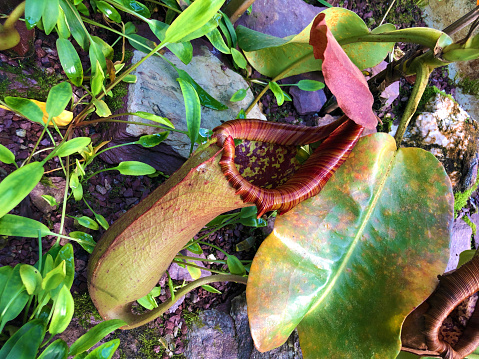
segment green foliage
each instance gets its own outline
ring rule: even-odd
[[[477,182],[469,189],[463,192],[455,192],[454,195],[454,217],[456,218],[458,214],[459,211],[466,206],[468,201],[472,194],[477,188],[479,183],[479,181],[475,181]]]
[[[466,77],[462,78],[456,83],[459,88],[461,88],[464,93],[470,95],[479,96],[479,80],[475,79],[471,79]]]

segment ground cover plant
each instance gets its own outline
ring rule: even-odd
[[[360,17],[345,9],[333,7],[322,12],[298,35],[281,39],[240,27],[234,30],[227,16],[220,11],[223,0],[197,0],[188,5],[165,1],[168,23],[152,20],[148,8],[137,1],[90,1],[91,10],[100,12],[111,28],[88,18],[89,10],[82,2],[30,0],[25,3],[25,19],[28,27],[40,26],[47,33],[58,32],[57,49],[61,63],[69,80],[52,87],[44,104],[20,97],[4,97],[1,105],[43,126],[43,132],[28,158],[19,166],[12,152],[0,145],[0,161],[19,167],[0,183],[0,235],[36,238],[55,236],[58,242],[33,266],[2,267],[0,287],[1,329],[24,311],[23,326],[14,334],[5,333],[4,357],[35,357],[47,331],[46,343],[68,326],[74,308],[70,290],[74,268],[71,244],[60,247],[60,238],[78,242],[89,254],[89,293],[105,321],[70,349],[62,340],[53,341],[41,355],[45,357],[51,352],[88,358],[111,357],[119,343],[115,339],[86,354],[97,341],[120,325],[127,330],[144,324],[165,312],[182,296],[197,287],[215,291],[209,284],[225,280],[247,284],[248,315],[256,347],[263,352],[281,345],[297,326],[304,357],[396,357],[401,349],[421,355],[421,348],[408,348],[401,340],[401,325],[408,314],[432,293],[437,284],[435,277],[444,268],[453,216],[453,197],[450,182],[441,164],[428,152],[413,148],[400,148],[402,136],[417,107],[432,70],[451,62],[478,58],[479,40],[472,30],[465,39],[454,43],[449,35],[466,22],[446,31],[424,28],[398,29],[387,23],[370,31]],[[284,77],[320,69],[344,116],[329,125],[312,130],[300,127],[240,119],[230,122],[210,131],[200,128],[201,105],[220,110],[226,107],[210,96],[185,72],[175,67],[184,98],[191,157],[173,176],[113,225],[91,209],[94,217],[74,217],[79,224],[94,231],[102,227],[107,231],[97,245],[86,232],[62,233],[67,200],[84,201],[83,184],[100,171],[86,172],[106,143],[91,144],[91,138],[73,135],[93,111],[104,122],[116,122],[104,99],[120,81],[136,81],[131,72],[150,56],[162,56],[160,50],[167,47],[186,64],[192,57],[191,40],[204,35],[220,51],[229,55],[240,70],[249,64],[268,79],[255,102],[270,88],[280,105],[288,96],[277,82]],[[262,215],[273,210],[280,213],[272,234],[263,242],[251,266],[226,252],[227,270],[203,279],[192,259],[177,253],[184,248],[200,254],[199,241],[191,238],[205,226],[217,228],[233,223],[262,226]],[[62,223],[57,234],[40,222],[10,213],[42,179],[46,163],[56,158],[67,180],[62,207]],[[386,85],[400,75],[416,75],[415,85],[395,139],[383,133],[359,139],[363,129],[377,127],[370,87]],[[273,188],[263,188],[250,182],[259,181],[240,173],[234,163],[236,156],[250,157],[250,141],[268,142],[271,149],[286,145],[285,165],[298,170],[292,175],[262,173],[262,178],[274,176]],[[426,355],[465,357],[478,345],[470,342],[455,348],[437,337],[437,328],[449,309],[437,312],[440,300],[425,313],[428,327],[407,329],[425,332]],[[87,31],[85,23],[105,28],[149,55],[128,67],[121,61],[112,62],[113,47]],[[157,305],[158,280],[173,261],[186,266],[196,281],[178,288],[169,280],[170,301]],[[391,62],[388,69],[367,83],[361,71],[382,61],[398,41],[414,43],[418,47],[399,60]],[[155,122],[162,133],[142,137],[126,145],[156,146],[175,130],[169,119],[144,112],[134,114]],[[125,175],[153,175],[157,170],[141,162],[127,161],[109,169]],[[159,45],[135,34],[135,25],[122,22],[123,13],[135,16],[146,23],[159,40]],[[442,282],[446,297],[455,292],[447,283],[475,271],[477,257]],[[89,54],[90,69],[84,69],[70,36]],[[72,103],[72,85],[82,86],[91,97]],[[53,144],[47,155],[36,147],[45,134]],[[315,90],[325,85],[305,80],[296,84],[302,90]],[[130,310],[136,301],[151,311],[138,315]],[[459,295],[451,300],[453,307],[465,298]],[[372,326],[370,318],[379,312],[381,318]],[[35,336],[34,342],[19,340],[24,336]],[[478,290],[475,285],[465,291],[470,295]],[[53,198],[45,197],[53,205],[58,205]],[[222,215],[237,208],[242,211]],[[475,282],[472,274],[466,283]],[[234,99],[244,96],[240,90]]]

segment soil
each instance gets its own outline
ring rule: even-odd
[[[212,308],[229,311],[229,301],[244,290],[244,286],[230,283],[213,285],[223,294],[212,294],[202,289],[194,290],[174,312],[166,314],[143,328],[130,333],[117,334],[121,339],[120,352],[127,358],[170,357],[165,349],[155,338],[173,334],[174,349],[169,354],[181,357],[185,346],[184,339],[188,329],[188,318],[197,311]],[[55,45],[56,35],[47,36],[41,31],[36,31],[29,51],[22,56],[8,51],[0,52],[0,92],[5,95],[34,97],[39,100],[45,100],[48,88],[66,78],[60,66]],[[155,177],[141,176],[123,176],[114,171],[107,171],[92,177],[84,187],[85,199],[96,212],[104,216],[110,224],[120,219],[122,215],[153,191],[165,178],[160,175]],[[0,143],[14,152],[18,165],[25,160],[42,132],[43,127],[24,119],[11,112],[0,109]],[[227,227],[209,236],[209,241],[229,253],[233,253],[241,259],[252,259],[267,230],[238,226]],[[0,237],[0,266],[13,266],[19,263],[34,264],[38,258],[38,240],[26,238],[4,238]],[[316,125],[317,115],[300,116],[289,101],[279,108],[273,95],[267,94],[261,99],[266,116],[271,120],[309,125]],[[371,26],[375,27],[386,11],[386,0],[369,0],[353,2],[347,0],[338,4],[356,12]],[[37,209],[28,197],[10,213],[35,219],[44,223],[54,230],[58,230],[61,217],[61,210],[43,213]],[[397,11],[391,11],[388,21],[406,27],[423,25],[420,15],[420,10],[409,1],[399,1]],[[78,245],[74,244],[76,274],[71,292],[78,298],[87,293],[86,270],[89,254]],[[104,125],[98,124],[77,129],[75,135],[90,136],[94,145],[103,141]],[[440,70],[433,73],[430,83],[454,96],[454,89],[445,72]],[[66,214],[77,217],[84,215],[92,217],[93,213],[84,203],[69,200]],[[78,227],[72,218],[66,217],[64,232],[80,230],[90,233],[97,242],[105,230],[93,231]],[[392,106],[382,113],[392,112],[407,100],[411,85],[402,79],[401,86],[401,95]],[[235,245],[249,236],[256,239],[255,245],[247,252],[235,252]],[[56,158],[46,164],[46,176],[63,176]],[[0,180],[15,170],[15,166],[0,163]],[[90,173],[109,167],[97,158],[89,169]],[[225,258],[222,253],[207,246],[202,246],[205,255],[213,254],[220,259]],[[44,252],[54,243],[54,239],[46,237],[41,241]],[[74,87],[75,101],[85,95],[84,89]],[[46,136],[40,143],[39,150],[51,146],[50,140]],[[161,9],[153,15],[161,20],[164,15]],[[42,160],[47,153],[39,153],[34,160]],[[88,63],[87,54],[80,51],[84,63]],[[94,35],[103,36],[101,31],[91,28]],[[32,87],[36,92],[35,96],[25,90]],[[159,299],[167,299],[166,291]],[[399,16],[406,11],[410,17]],[[55,141],[59,140],[58,135],[54,135]],[[80,105],[74,112],[81,111]],[[115,52],[121,52],[118,46]],[[160,282],[165,283],[165,277]]]

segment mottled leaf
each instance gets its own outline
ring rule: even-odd
[[[274,231],[262,244],[251,267],[247,290],[248,311],[252,335],[259,350],[266,351],[281,345],[297,326],[304,358],[395,358],[401,347],[400,334],[402,322],[408,313],[427,298],[437,284],[436,274],[442,273],[447,263],[450,232],[453,215],[453,197],[450,181],[442,166],[431,153],[418,148],[403,148],[397,151],[393,137],[385,134],[376,134],[360,140],[347,160],[326,185],[320,194],[302,203],[286,214],[277,218]]]

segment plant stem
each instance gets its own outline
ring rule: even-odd
[[[225,272],[221,271],[204,267],[191,263],[186,263],[180,260],[174,259],[173,261],[174,263],[178,263],[186,266],[190,266],[194,268],[196,268],[214,273],[221,274],[228,274]],[[198,260],[198,258],[194,258],[197,260]]]
[[[118,120],[114,120],[106,119],[108,120],[101,119],[97,120],[85,121],[75,126],[77,127],[84,126],[93,124],[106,122],[107,123],[122,123],[138,125],[146,126],[150,127],[154,127],[168,131],[181,133],[187,135],[188,135],[187,131],[184,131],[162,126],[163,125],[147,124],[143,123],[139,124],[138,122],[130,121]],[[135,115],[132,113],[124,113],[126,114],[114,115],[114,117],[115,117],[127,115]]]
[[[64,195],[64,199],[62,205],[62,212],[59,233],[57,236],[56,244],[58,244],[60,240],[61,235],[63,231],[64,223],[66,215],[66,206],[68,198],[68,192],[70,176],[69,175],[69,156],[67,156],[66,159],[66,169],[63,165],[61,158],[60,159],[60,163],[65,173],[66,179]]]
[[[385,20],[390,11],[396,0],[393,0],[390,5],[383,17],[381,21],[378,26],[381,26]]]
[[[205,245],[207,245],[215,249],[216,249],[221,252],[227,256],[228,256],[228,253],[226,252],[222,249],[210,243],[206,243],[206,242],[199,241],[198,243]]]
[[[417,107],[426,87],[428,82],[429,76],[431,72],[430,68],[425,64],[418,58],[413,63],[411,67],[416,70],[416,81],[411,94],[409,98],[408,102],[395,136],[396,143],[398,148],[400,147],[404,134],[411,119],[416,111]]]
[[[24,12],[25,8],[25,1],[21,3],[12,11],[3,25],[3,30],[8,29],[6,30],[14,28],[15,24]],[[2,27],[0,27],[0,32],[2,29]]]

